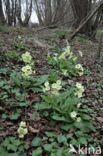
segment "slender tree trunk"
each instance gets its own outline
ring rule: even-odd
[[[4,24],[5,22],[3,11],[2,4],[2,0],[0,0],[0,24]]]
[[[45,21],[46,25],[50,25],[52,21],[51,17],[52,19],[52,11],[51,4],[51,0],[47,1],[49,0],[45,0]]]

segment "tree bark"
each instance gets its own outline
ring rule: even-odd
[[[91,0],[70,0],[73,11],[74,16],[76,19],[76,23],[75,21],[74,27],[77,28],[78,26],[79,25],[80,25],[83,19],[87,16],[89,10],[90,11],[91,9],[90,5],[91,7]],[[91,23],[92,25],[91,20],[89,20],[82,28],[80,31],[80,33],[86,33],[90,31],[91,29]]]
[[[75,36],[76,36],[79,31],[80,33],[80,31],[86,24],[98,11],[99,10],[100,10],[103,5],[103,1],[101,1],[98,6],[94,9],[93,10],[91,13],[89,13],[87,17],[85,17],[83,21],[78,27],[75,31],[70,38],[71,41]]]
[[[5,22],[3,11],[2,2],[2,0],[0,0],[0,24],[4,24]]]

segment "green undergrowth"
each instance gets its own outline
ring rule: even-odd
[[[84,76],[86,69],[82,65],[78,63],[78,59],[73,53],[70,46],[68,46],[61,51],[47,56],[48,62],[46,62],[50,65],[51,69],[48,75],[38,75],[36,66],[35,61],[30,53],[26,52],[21,55],[17,55],[15,51],[10,52],[5,56],[11,60],[18,60],[22,62],[16,70],[5,67],[0,68],[0,103],[3,103],[0,107],[0,116],[1,120],[7,122],[9,121],[13,123],[15,127],[11,136],[5,135],[5,139],[0,140],[1,144],[0,148],[1,156],[9,155],[12,156],[21,156],[19,155],[28,156],[30,155],[35,156],[68,156],[72,154],[69,152],[71,143],[77,150],[79,145],[82,147],[89,146],[94,146],[94,147],[98,145],[98,141],[92,137],[96,130],[91,115],[93,111],[85,104],[86,97],[85,96],[85,86],[80,82],[73,79]],[[21,38],[20,37],[15,41],[14,46],[18,51],[26,50]],[[35,121],[39,118],[37,125],[42,122],[42,120],[46,121],[48,125],[45,124],[45,129],[41,134],[39,126],[35,131],[34,125]],[[30,120],[28,120],[28,115],[30,109],[34,117]],[[4,127],[0,127],[0,131],[3,133],[7,127],[5,125]],[[52,129],[50,131],[46,130],[46,126]],[[30,124],[32,119],[32,125]],[[10,128],[8,131],[10,132]],[[32,132],[30,131],[32,128]]]

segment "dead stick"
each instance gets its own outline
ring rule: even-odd
[[[99,41],[99,46],[97,55],[97,59],[100,59],[101,55],[102,47],[103,33],[101,33]]]

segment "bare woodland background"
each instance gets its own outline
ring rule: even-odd
[[[3,24],[5,24],[11,26],[21,26],[25,27],[29,26],[30,27],[43,26],[47,26],[63,24],[69,28],[71,27],[73,28],[77,28],[92,12],[99,4],[101,7],[100,6],[93,15],[92,18],[88,19],[86,23],[84,24],[80,30],[81,33],[85,33],[87,35],[92,36],[96,33],[94,33],[98,26],[102,25],[103,23],[103,0],[56,0],[0,0],[0,25]],[[31,21],[35,21],[35,23],[34,23]],[[32,19],[31,17],[32,15]]]

